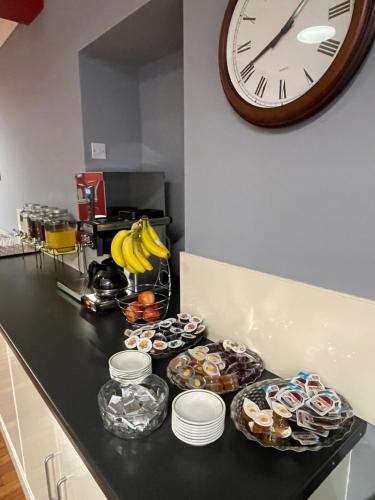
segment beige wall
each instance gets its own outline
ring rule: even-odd
[[[202,316],[207,324],[209,338],[216,340],[230,338],[241,341],[261,355],[268,370],[283,377],[292,376],[301,370],[320,373],[326,385],[334,388],[349,400],[358,415],[375,425],[375,401],[373,397],[373,385],[375,378],[375,302],[262,273],[185,253],[181,253],[181,306],[183,310]]]

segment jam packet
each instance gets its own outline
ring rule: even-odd
[[[318,393],[313,396],[306,402],[306,406],[313,410],[317,414],[321,416],[325,416],[331,411],[337,408],[337,395],[335,396],[327,391],[323,391]],[[338,397],[338,401],[340,404],[340,400]]]
[[[298,426],[306,428],[313,430],[324,431],[334,430],[341,427],[342,421],[341,419],[330,420],[326,417],[316,417],[304,410],[300,409],[297,412],[297,422]]]
[[[276,397],[279,391],[279,387],[276,385],[268,385],[262,387],[262,391],[265,393],[265,397],[268,404],[270,408],[272,408],[272,404],[275,400],[276,402]]]
[[[319,375],[315,374],[309,374],[306,379],[305,389],[308,396],[311,397],[315,394],[324,390],[325,390],[325,386],[322,383]]]
[[[302,445],[305,446],[314,445],[318,444],[320,440],[318,436],[315,434],[311,432],[293,432],[292,434],[292,438],[297,441]]]
[[[276,396],[276,399],[286,407],[292,413],[302,406],[303,406],[307,397],[306,395],[300,386],[290,383],[287,386],[279,391]]]
[[[300,371],[297,375],[297,376],[292,379],[291,382],[292,383],[299,386],[303,389],[305,389],[306,382],[307,378],[309,375],[310,374],[302,371]]]

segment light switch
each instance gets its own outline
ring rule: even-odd
[[[92,159],[96,159],[105,160],[106,158],[106,144],[102,143],[91,143],[91,149]]]

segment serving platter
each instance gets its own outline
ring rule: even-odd
[[[342,396],[338,394],[341,400],[343,414],[347,415],[342,421],[337,429],[330,429],[328,437],[319,436],[319,443],[312,445],[303,445],[299,443],[291,437],[282,440],[282,444],[275,444],[270,441],[266,434],[253,434],[250,430],[249,425],[244,417],[243,410],[243,405],[246,398],[257,404],[260,410],[269,410],[269,406],[267,402],[264,387],[276,385],[281,389],[285,387],[290,383],[290,379],[277,378],[260,381],[246,387],[234,396],[231,406],[231,417],[238,431],[244,434],[247,439],[256,442],[264,447],[276,449],[280,451],[292,451],[296,452],[317,451],[329,447],[345,438],[350,431],[354,422],[353,411],[348,401]],[[307,429],[298,426],[294,415],[289,423],[293,431],[306,431]]]
[[[152,346],[149,343],[144,352],[148,352],[153,359],[165,359],[173,357],[187,349],[193,348],[205,339],[206,328],[201,319],[197,322],[183,321],[178,318],[168,318],[168,319],[142,326],[136,329],[127,329],[124,333],[126,339],[124,343],[126,349],[141,350],[139,344],[145,336],[149,335]],[[134,341],[128,340],[132,337],[137,337],[137,343],[130,348],[129,343],[134,344]],[[155,347],[158,345],[157,340],[161,346],[166,348],[160,351]],[[187,325],[192,325],[190,331]]]
[[[172,359],[167,368],[167,375],[170,381],[182,390],[197,389],[206,389],[219,394],[231,393],[257,380],[261,375],[264,369],[263,362],[258,354],[248,349],[242,344],[228,340],[222,342],[212,343],[190,349]],[[242,352],[235,352],[231,346],[235,349]],[[209,372],[212,368],[213,372]]]

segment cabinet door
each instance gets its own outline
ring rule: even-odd
[[[17,415],[13,393],[12,380],[8,357],[8,349],[6,342],[3,337],[2,331],[0,328],[0,413],[2,420],[2,422],[14,448],[12,451],[16,454],[20,464],[23,468],[23,460],[18,425]]]
[[[48,500],[48,493],[44,462],[47,456],[58,451],[55,430],[55,425],[50,411],[37,391],[26,373],[17,359],[13,356],[10,360],[19,425],[24,461],[24,469],[29,486],[36,500]]]
[[[60,452],[59,459],[61,470],[61,475],[59,489],[59,500],[80,500],[84,499],[97,500],[105,500],[106,498],[91,474],[61,428],[57,423],[58,429],[59,448]]]

